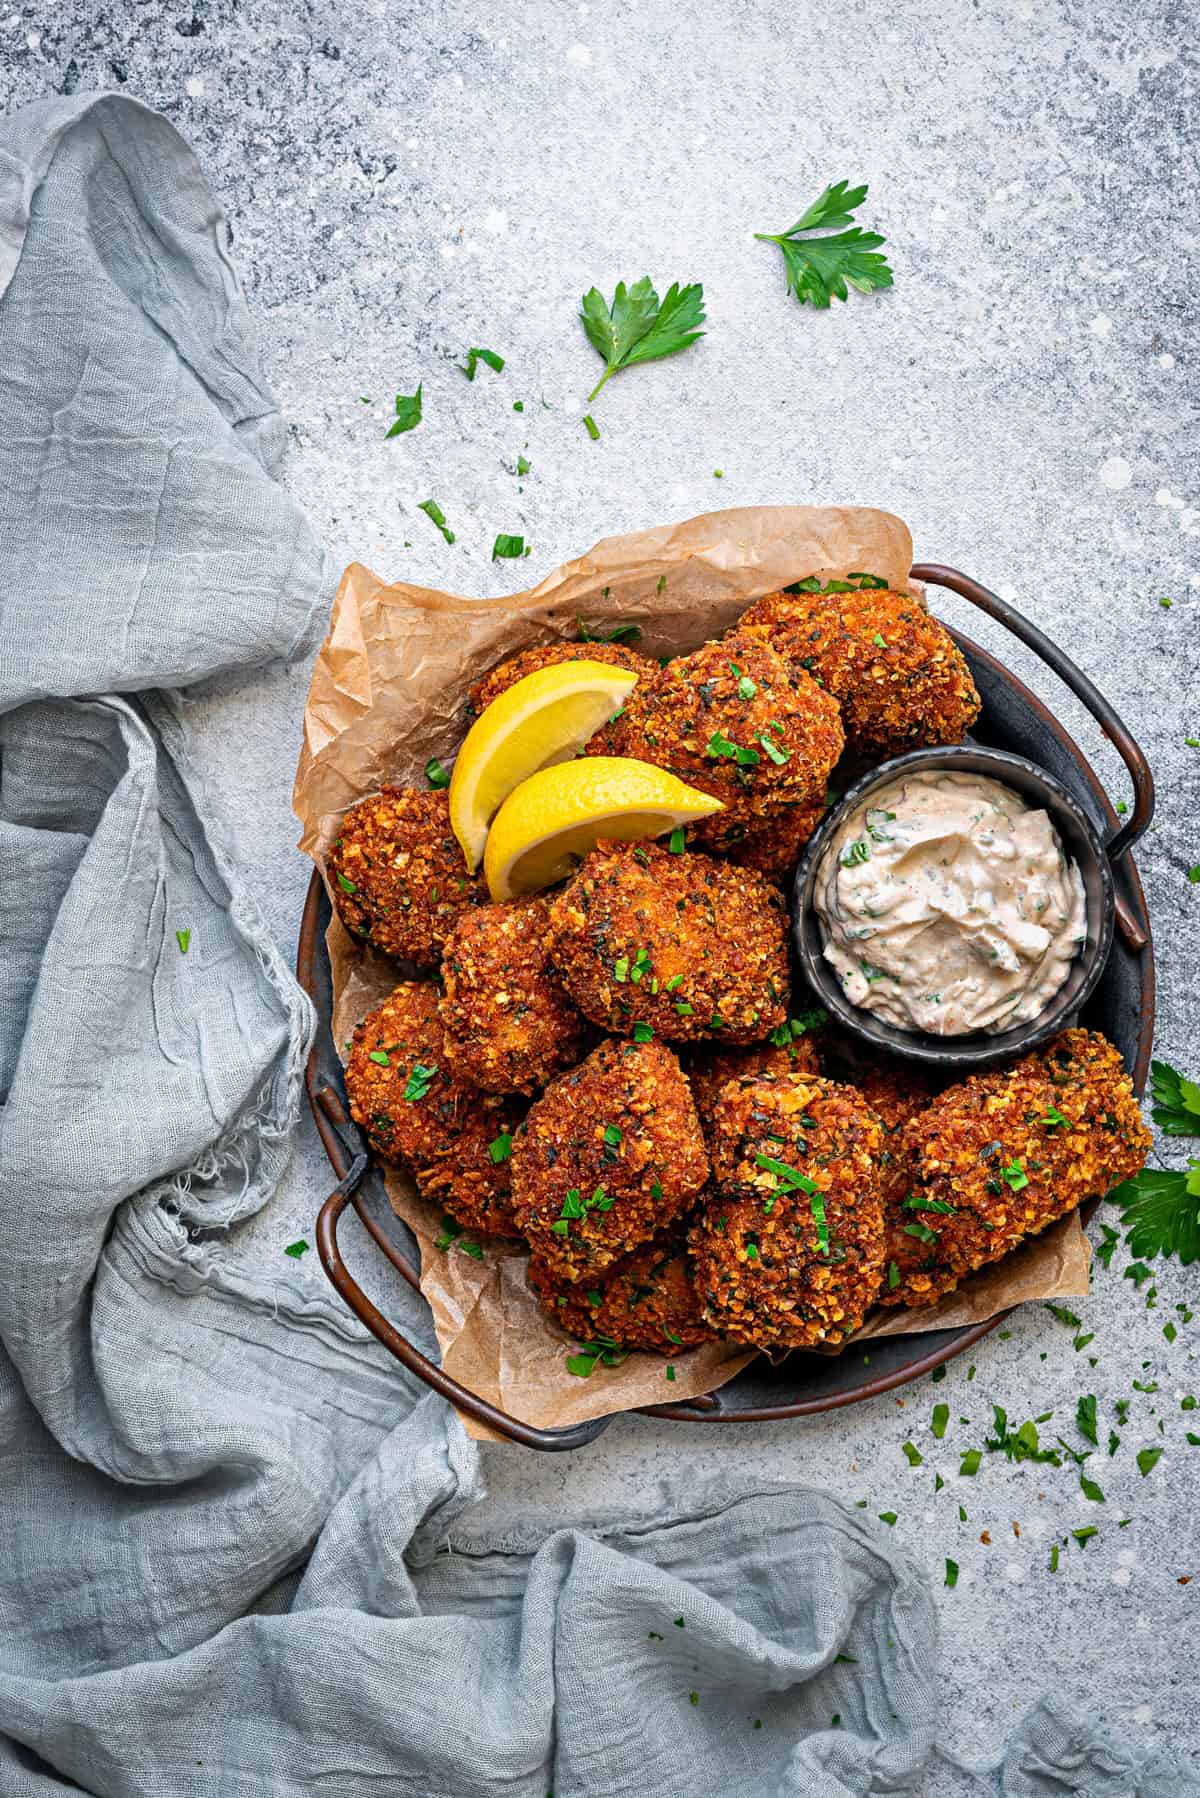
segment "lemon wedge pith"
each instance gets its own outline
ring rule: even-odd
[[[484,866],[491,899],[498,903],[542,889],[566,877],[600,838],[639,839],[656,836],[724,809],[720,802],[658,767],[629,758],[593,757],[547,768],[529,777],[509,795],[496,815],[487,838]]]
[[[472,872],[482,860],[490,822],[509,794],[523,781],[541,769],[570,760],[608,719],[619,711],[637,681],[634,674],[603,663],[582,660],[542,667],[515,683],[492,702],[471,727],[456,760],[449,789],[450,822]]]

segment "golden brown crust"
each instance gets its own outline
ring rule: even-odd
[[[638,676],[639,684],[650,684],[658,674],[658,664],[621,643],[557,642],[529,648],[506,660],[493,669],[469,690],[469,708],[476,717],[494,700],[520,680],[544,667],[582,660],[592,661],[621,668]]]
[[[658,1043],[605,1042],[577,1068],[555,1080],[533,1106],[515,1139],[512,1161],[513,1204],[518,1223],[543,1263],[565,1283],[588,1279],[671,1223],[686,1207],[708,1178],[708,1160],[691,1095],[675,1055]]]
[[[590,1020],[613,1033],[630,1034],[636,1025],[649,1026],[658,1038],[674,1041],[717,1040],[736,1043],[759,1040],[784,1021],[789,982],[786,909],[780,891],[755,874],[694,853],[675,854],[650,842],[638,844],[600,843],[550,907],[550,956],[572,1000]]]
[[[877,1293],[883,1259],[884,1229],[878,1169],[883,1129],[856,1092],[815,1076],[795,1074],[746,1076],[725,1084],[714,1129],[714,1172],[720,1196],[709,1203],[691,1236],[698,1285],[707,1317],[721,1335],[767,1348],[788,1349],[841,1340],[860,1326]]]
[[[447,792],[388,787],[349,810],[327,859],[328,886],[345,929],[387,956],[436,967],[445,939],[461,914],[487,897],[481,876],[470,874],[449,822]]]
[[[775,593],[758,600],[743,617],[742,626],[762,632],[793,670],[809,671],[841,705],[848,747],[870,756],[889,756],[922,746],[960,742],[979,714],[980,701],[965,660],[948,632],[914,597],[891,591],[867,590],[845,594]]]
[[[564,1284],[540,1257],[532,1254],[527,1269],[528,1284],[552,1319],[582,1342],[605,1338],[621,1348],[671,1355],[712,1339],[715,1332],[702,1318],[686,1246],[687,1222],[686,1217],[611,1264],[591,1283]]]
[[[787,891],[804,848],[820,823],[827,809],[823,801],[814,804],[784,807],[763,819],[755,821],[740,832],[726,831],[720,842],[719,851],[724,858],[736,865],[755,870]]]
[[[423,1196],[438,1204],[469,1230],[498,1235],[515,1234],[510,1197],[510,1165],[507,1152],[495,1159],[516,1126],[519,1110],[499,1099],[482,1094],[451,1075],[447,1063],[437,987],[433,982],[403,982],[359,1024],[353,1035],[344,1076],[352,1114],[381,1160],[408,1168]]]
[[[734,632],[668,664],[651,685],[634,689],[618,722],[589,744],[587,752],[626,755],[667,768],[689,784],[721,800],[726,810],[700,826],[696,835],[712,845],[785,807],[823,802],[829,774],[842,752],[844,737],[837,703],[803,672],[792,671],[759,632]]]
[[[719,1110],[719,1096],[725,1084],[736,1078],[761,1074],[784,1076],[793,1073],[817,1074],[819,1069],[816,1045],[809,1036],[800,1036],[781,1046],[768,1042],[708,1052],[698,1051],[691,1055],[685,1069],[703,1131],[711,1151],[714,1123]]]
[[[996,1260],[1091,1197],[1101,1195],[1142,1168],[1151,1141],[1117,1050],[1097,1033],[1074,1029],[1065,1031],[1008,1069],[974,1076],[942,1093],[908,1123],[904,1135],[916,1205],[891,1215],[882,1303],[917,1305],[931,1304],[973,1270]]]
[[[442,967],[445,990],[441,1005],[447,1059],[458,1078],[492,1093],[531,1093],[582,1057],[587,1028],[551,971],[546,946],[548,907],[544,899],[536,898],[517,904],[479,906],[463,914],[446,942]]]

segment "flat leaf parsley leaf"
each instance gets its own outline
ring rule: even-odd
[[[1200,1085],[1181,1075],[1167,1063],[1156,1061],[1152,1063],[1153,1121],[1168,1135],[1200,1135]]]
[[[664,358],[688,347],[704,334],[699,328],[705,321],[702,284],[680,286],[674,282],[661,302],[649,277],[645,276],[627,288],[624,282],[618,282],[611,308],[595,286],[582,299],[580,317],[589,341],[606,363],[605,373],[588,398],[589,404],[613,374],[638,363]]]
[[[481,361],[495,372],[500,373],[505,366],[504,359],[495,352],[485,348],[468,348],[466,365],[459,365],[460,371],[465,374],[469,381],[474,381],[477,365]]]
[[[1200,1261],[1200,1161],[1190,1158],[1186,1172],[1148,1168],[1116,1187],[1109,1198],[1122,1209],[1122,1224],[1128,1232],[1126,1240],[1132,1254],[1139,1259],[1152,1259],[1158,1255],[1176,1255],[1184,1266]]]
[[[756,239],[777,244],[784,256],[788,291],[794,293],[799,303],[810,303],[821,310],[829,307],[833,297],[846,301],[848,285],[863,294],[893,286],[893,275],[885,257],[876,252],[886,240],[878,233],[864,231],[853,224],[853,214],[869,192],[866,184],[851,190],[845,180],[828,187],[791,228],[780,234],[755,233]],[[818,230],[834,233],[823,236],[800,235]]]

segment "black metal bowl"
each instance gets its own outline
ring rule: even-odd
[[[1024,756],[970,742],[960,745],[918,750],[884,763],[856,783],[830,811],[807,846],[794,878],[792,935],[804,974],[820,1001],[845,1029],[887,1053],[964,1071],[1025,1052],[1060,1029],[1081,1009],[1102,975],[1112,943],[1115,905],[1114,882],[1104,843],[1080,805],[1058,780]],[[1003,1032],[944,1035],[901,1029],[848,1000],[824,950],[826,933],[814,906],[815,889],[825,853],[843,822],[873,794],[907,774],[933,768],[976,773],[1013,789],[1032,807],[1048,812],[1067,855],[1080,869],[1086,900],[1086,936],[1061,990],[1035,1019]]]
[[[1134,802],[1122,828],[1094,770],[1051,709],[992,655],[956,632],[984,704],[974,735],[978,743],[1018,755],[1028,753],[1070,794],[1106,846],[1114,881],[1116,927],[1110,953],[1080,1019],[1115,1043],[1140,1094],[1149,1074],[1155,1002],[1154,965],[1147,909],[1135,866],[1124,854],[1149,823],[1153,810],[1153,782],[1144,756],[1118,717],[1068,657],[999,597],[956,570],[933,564],[913,567],[913,578],[951,589],[999,621],[1028,645],[1086,704],[1127,763]],[[556,1429],[538,1427],[504,1412],[447,1374],[383,1315],[346,1265],[338,1243],[338,1221],[352,1207],[380,1252],[413,1289],[419,1286],[419,1261],[414,1236],[390,1208],[381,1175],[348,1111],[341,1067],[330,1027],[333,1005],[331,970],[324,940],[331,909],[320,874],[313,871],[299,936],[296,973],[317,1009],[318,1030],[305,1072],[312,1115],[338,1181],[317,1218],[317,1245],[326,1273],[349,1307],[398,1361],[472,1418],[513,1441],[541,1450],[568,1451],[595,1439],[612,1419],[604,1417]],[[1002,1314],[968,1327],[874,1338],[861,1349],[852,1344],[837,1357],[797,1351],[776,1365],[760,1356],[720,1389],[688,1400],[645,1408],[650,1415],[681,1421],[731,1424],[800,1418],[881,1395],[914,1380],[978,1343],[1005,1318]]]

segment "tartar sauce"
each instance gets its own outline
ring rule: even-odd
[[[813,900],[825,934],[824,954],[841,980],[846,999],[898,1027],[942,1035],[1001,1032],[1038,1016],[1063,984],[1086,933],[1085,894],[1078,867],[1068,859],[1046,811],[1030,809],[1016,792],[995,780],[967,772],[926,770],[902,777],[874,793],[844,821],[820,861]]]

